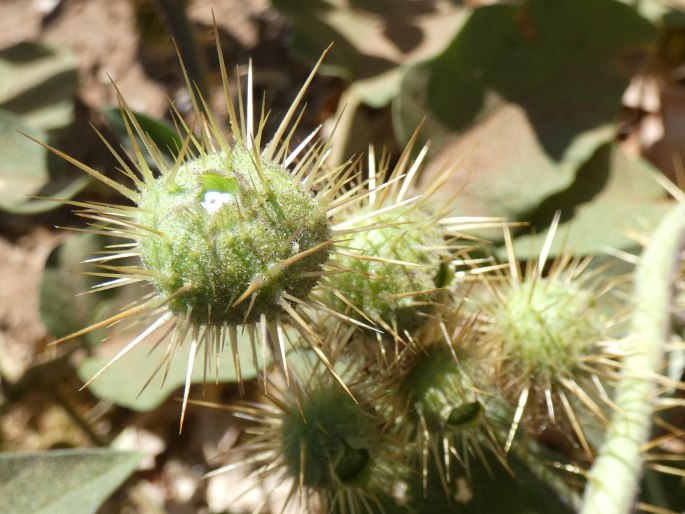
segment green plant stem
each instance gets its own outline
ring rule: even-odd
[[[616,409],[613,413],[607,433],[596,460],[589,474],[581,514],[626,514],[631,512],[638,490],[643,462],[642,447],[650,435],[653,407],[657,392],[657,385],[654,378],[661,368],[664,356],[664,343],[669,336],[673,278],[676,272],[685,231],[685,205],[679,204],[667,214],[656,229],[648,246],[643,253],[635,275],[635,305],[628,346],[615,396]]]

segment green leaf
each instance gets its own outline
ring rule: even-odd
[[[550,251],[551,255],[570,251],[577,255],[590,255],[603,253],[610,248],[629,251],[639,245],[632,234],[649,234],[672,204],[667,200],[664,189],[657,183],[655,176],[658,172],[647,161],[628,157],[619,147],[613,144],[608,144],[599,148],[588,162],[583,165],[578,172],[576,180],[570,188],[545,200],[530,218],[535,235],[524,235],[515,239],[514,248],[518,258],[525,259],[539,255],[555,212],[559,210],[562,216],[558,231]]]
[[[76,59],[68,52],[62,49],[40,43],[23,42],[0,51],[0,84],[4,84],[0,91],[0,108],[10,111],[18,115],[28,125],[41,130],[50,131],[61,129],[70,124],[73,118],[74,99],[78,85],[77,66]]]
[[[574,511],[567,502],[548,481],[535,472],[519,457],[512,452],[506,457],[510,470],[506,469],[490,455],[486,453],[488,462],[484,462],[485,456],[476,457],[469,456],[468,471],[455,462],[451,471],[451,479],[454,486],[452,494],[445,494],[444,486],[438,477],[440,472],[431,459],[428,477],[428,488],[424,492],[419,472],[409,484],[409,498],[408,505],[417,513],[439,512],[449,514],[511,514],[547,514],[553,512],[559,514],[570,514]]]
[[[158,120],[136,111],[131,111],[131,115],[135,117],[141,128],[151,139],[157,146],[163,154],[173,160],[182,147],[183,143],[182,139],[174,129],[169,124],[162,120]],[[123,145],[127,147],[131,145],[121,110],[117,107],[105,107],[100,110]],[[142,146],[142,142],[138,137],[138,144]]]
[[[83,274],[84,271],[92,272],[95,268],[81,263],[83,259],[92,256],[104,246],[104,237],[92,234],[78,234],[68,239],[53,250],[47,260],[41,279],[39,297],[39,310],[43,324],[51,335],[56,338],[64,337],[81,329],[106,316],[111,311],[110,304],[113,292],[105,291],[92,294],[83,294],[96,284],[103,282],[102,278]],[[104,336],[103,331],[94,331],[82,337],[89,346],[97,346]]]
[[[87,450],[59,450],[36,453],[14,453],[0,454],[0,512],[16,514],[81,514],[94,513],[111,494],[134,470],[141,457],[138,453],[114,451],[107,449],[89,449]]]
[[[35,194],[49,182],[48,154],[45,149],[17,131],[21,131],[39,140],[45,140],[47,136],[44,132],[27,126],[20,118],[13,114],[0,110],[0,175],[0,209],[8,211],[20,210],[27,203],[29,195]]]
[[[296,53],[312,63],[318,60],[322,51],[332,43],[334,44],[324,63],[323,72],[341,76],[355,83],[355,92],[364,102],[374,107],[384,106],[397,94],[403,65],[414,63],[431,57],[442,51],[462,22],[466,11],[458,2],[439,0],[432,2],[418,2],[414,0],[388,0],[327,2],[323,0],[273,0],[272,4],[291,19],[294,36],[292,46]]]
[[[0,109],[0,185],[0,210],[19,215],[27,215],[40,213],[59,207],[59,202],[31,199],[32,195],[67,199],[71,198],[82,190],[90,183],[90,178],[80,173],[68,173],[62,172],[63,163],[42,146],[29,139],[25,134],[39,141],[45,141],[49,138],[46,132],[31,127],[15,114]]]
[[[52,178],[45,188],[39,192],[41,197],[65,200],[71,199],[86,188],[92,181],[90,176],[81,174],[76,176],[63,176]],[[22,215],[35,215],[55,209],[62,204],[53,200],[40,198],[41,199],[33,198],[10,209],[13,214]]]
[[[143,343],[129,352],[88,386],[91,392],[101,399],[106,399],[118,405],[137,411],[148,411],[156,408],[185,383],[187,368],[189,341],[185,341],[181,348],[176,350],[171,359],[166,380],[164,380],[165,364],[148,385],[141,391],[145,383],[165,358],[167,346],[164,342],[151,349],[151,344]],[[250,380],[258,375],[253,363],[251,346],[247,334],[238,331],[239,340],[238,345],[242,380]],[[212,357],[205,371],[204,360],[204,349],[201,348],[193,369],[192,383],[216,382],[217,377],[215,362]],[[104,366],[110,361],[114,354],[87,358],[77,367],[77,373],[84,382],[90,379]],[[218,382],[237,382],[238,378],[234,368],[230,345],[227,344],[219,357]],[[258,351],[258,366],[262,372],[261,351]],[[267,355],[267,366],[271,360]]]
[[[444,201],[451,202],[453,215],[486,216],[503,216],[519,221],[549,196],[565,189],[573,183],[577,169],[603,144],[612,139],[621,96],[647,45],[656,36],[653,26],[629,7],[613,0],[530,0],[524,3],[491,5],[476,9],[444,53],[429,62],[415,66],[405,74],[400,94],[393,105],[397,135],[406,140],[423,117],[428,117],[422,136],[432,139],[440,151],[423,177],[424,183],[435,180],[445,165],[456,165],[456,170],[440,193]],[[455,191],[460,191],[458,201],[454,201]]]
[[[44,148],[17,132],[23,132],[40,141],[47,141],[50,135],[70,124],[73,120],[74,100],[78,84],[76,60],[71,54],[59,48],[43,44],[23,42],[0,51],[0,108],[0,208],[13,214],[35,214],[56,208],[60,204],[52,202],[29,200],[30,195],[54,196],[65,199],[70,198],[82,190],[89,182],[83,175],[56,173],[63,168],[63,163],[59,161]]]

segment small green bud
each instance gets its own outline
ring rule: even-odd
[[[503,464],[505,459],[493,425],[500,422],[489,412],[492,395],[486,391],[490,385],[492,368],[487,365],[487,358],[477,358],[469,350],[480,351],[477,347],[467,348],[478,340],[468,340],[459,339],[451,349],[444,341],[416,348],[414,352],[406,352],[399,367],[404,368],[397,389],[397,409],[402,413],[405,438],[411,443],[417,443],[421,454],[422,475],[426,481],[429,468],[434,466],[444,474],[445,483],[450,481],[450,462],[454,457],[463,465],[467,465],[470,458],[474,456],[483,461],[486,455],[494,456]],[[429,463],[429,456],[434,457],[435,462]]]
[[[569,443],[569,450],[581,447],[586,459],[593,453],[583,428],[582,416],[590,415],[606,423],[603,407],[611,403],[601,385],[601,378],[615,371],[610,357],[617,354],[607,345],[606,332],[607,326],[597,308],[598,288],[586,286],[588,277],[583,274],[588,262],[559,255],[548,267],[547,258],[560,217],[558,212],[551,226],[538,261],[529,265],[523,278],[515,261],[515,252],[508,244],[510,283],[495,296],[478,303],[486,315],[489,325],[484,334],[484,342],[498,358],[496,382],[501,396],[515,408],[505,446],[507,452],[512,446],[519,426],[523,426],[529,434],[536,436],[546,431],[560,435]]]

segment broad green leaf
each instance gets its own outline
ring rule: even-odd
[[[568,514],[574,512],[567,499],[563,498],[548,481],[535,472],[519,457],[512,452],[507,457],[508,471],[487,452],[481,456],[468,455],[469,461],[468,470],[454,462],[451,472],[452,494],[446,494],[444,487],[438,477],[441,472],[435,467],[432,459],[428,477],[427,491],[422,486],[420,473],[415,473],[409,485],[408,504],[412,512],[420,513],[471,514],[547,514],[551,513]]]
[[[35,453],[10,453],[0,454],[0,512],[15,514],[82,514],[95,513],[102,504],[134,470],[141,457],[139,453],[114,451],[107,449],[89,449],[87,450],[58,450]]]
[[[95,271],[93,267],[82,263],[84,259],[91,257],[105,246],[104,237],[92,234],[76,234],[54,249],[48,258],[41,278],[39,310],[43,324],[51,335],[56,338],[65,337],[111,314],[110,302],[113,295],[112,291],[105,291],[92,294],[85,294],[91,287],[106,280],[82,273]],[[99,344],[105,334],[101,331],[94,331],[82,337],[90,347]]]
[[[424,183],[434,180],[446,164],[456,168],[441,192],[443,201],[452,202],[452,214],[475,216],[505,216],[513,220],[522,220],[546,198],[567,188],[574,182],[577,169],[603,144],[611,140],[622,94],[648,43],[654,39],[655,31],[652,25],[631,8],[613,0],[530,0],[522,3],[490,5],[476,9],[444,53],[430,61],[415,66],[404,75],[400,95],[393,104],[396,130],[400,138],[406,139],[424,117],[428,117],[423,136],[433,140],[439,151],[432,165],[424,174]]]
[[[90,181],[81,174],[59,173],[64,164],[45,149],[18,132],[23,132],[40,141],[47,142],[50,135],[70,124],[73,120],[74,100],[78,84],[76,61],[71,54],[59,48],[39,43],[23,42],[0,51],[0,114],[0,154],[2,158],[0,165],[0,209],[16,214],[36,214],[56,208],[60,204],[39,200],[29,200],[30,195],[46,196],[67,199],[81,191]]]
[[[0,51],[0,84],[4,84],[0,91],[0,108],[10,111],[18,115],[27,125],[46,131],[51,131],[63,128],[72,122],[73,116],[74,99],[78,84],[76,59],[69,53],[62,49],[40,43],[23,42]]]
[[[440,0],[430,2],[411,0],[375,0],[371,1],[349,0],[272,0],[272,4],[291,19],[294,36],[292,46],[296,53],[311,62],[317,61],[325,47],[334,44],[324,63],[323,72],[341,76],[354,83],[355,92],[364,102],[374,107],[384,106],[397,94],[402,70],[400,66],[417,62],[431,57],[442,51],[463,20],[465,11],[460,2]]]
[[[88,386],[91,392],[100,398],[108,400],[118,405],[138,411],[148,411],[156,408],[178,389],[184,385],[187,370],[189,339],[176,351],[171,359],[166,379],[164,379],[166,363],[146,387],[142,389],[146,382],[164,360],[168,345],[165,340],[155,348],[151,348],[156,338],[152,335],[150,343],[145,341],[129,352]],[[218,373],[216,360],[212,357],[214,349],[209,350],[210,357],[205,370],[205,349],[201,348],[196,358],[192,376],[192,383],[214,383],[218,378],[218,382],[237,382],[238,378],[234,367],[230,344],[227,343],[219,356]],[[238,331],[241,374],[242,380],[249,380],[257,376],[257,372],[263,370],[261,349],[256,350],[259,370],[255,369],[252,349],[246,332]],[[87,358],[78,366],[77,373],[84,382],[92,378],[115,354]],[[267,366],[271,356],[267,355]]]
[[[537,211],[530,215],[532,228],[537,234],[517,237],[514,246],[518,258],[525,259],[538,256],[544,242],[549,225],[556,210],[561,211],[561,222],[551,249],[552,256],[566,250],[578,255],[589,255],[602,253],[609,249],[629,250],[638,246],[635,235],[649,233],[671,204],[666,198],[665,192],[655,179],[657,171],[647,161],[628,157],[617,145],[603,145],[579,170],[574,184],[566,190],[545,200]]]

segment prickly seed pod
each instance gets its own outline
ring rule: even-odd
[[[326,357],[322,342],[303,311],[309,307],[360,325],[365,325],[339,313],[310,292],[323,276],[339,270],[327,268],[329,253],[350,233],[336,214],[358,194],[360,188],[349,182],[355,178],[353,164],[332,168],[324,163],[331,141],[318,139],[318,128],[294,148],[290,144],[300,118],[299,105],[321,61],[316,66],[280,122],[270,143],[262,144],[266,116],[263,111],[257,124],[254,119],[251,65],[247,77],[247,99],[240,92],[238,109],[232,104],[231,87],[216,36],[231,132],[229,139],[203,99],[194,93],[186,76],[199,132],[192,130],[175,110],[183,144],[173,163],[167,161],[120,96],[122,112],[134,154],[122,156],[103,139],[120,164],[121,171],[132,186],[118,182],[55,149],[51,150],[128,199],[121,205],[84,202],[63,202],[80,208],[78,215],[92,221],[92,231],[118,239],[103,255],[90,260],[108,280],[93,289],[98,291],[141,282],[150,284],[154,292],[121,313],[86,328],[57,342],[126,320],[149,319],[148,325],[92,379],[141,342],[170,334],[166,359],[171,359],[188,339],[188,368],[181,419],[182,426],[195,356],[203,349],[206,367],[211,359],[218,365],[218,354],[229,341],[239,377],[240,370],[237,340],[238,328],[248,333],[255,357],[257,344],[274,348],[287,376],[285,325],[293,325],[345,389]],[[113,262],[133,258],[138,264],[116,266]],[[147,163],[153,160],[156,171]]]
[[[450,324],[444,321],[434,322],[438,327],[431,333],[427,331],[422,340],[413,339],[412,344],[402,351],[395,369],[389,371],[389,386],[395,390],[395,412],[402,420],[403,438],[418,444],[424,488],[428,479],[428,470],[434,467],[440,471],[443,484],[447,487],[450,481],[451,460],[455,458],[463,468],[468,470],[470,458],[475,458],[486,464],[492,455],[506,467],[506,460],[498,439],[499,430],[495,428],[488,412],[493,393],[487,390],[493,379],[493,361],[481,351],[478,344],[477,319],[465,317],[458,311]]]
[[[402,330],[410,330],[421,324],[426,314],[431,311],[440,287],[437,279],[446,256],[424,250],[425,246],[443,244],[441,232],[435,225],[429,214],[411,206],[402,206],[384,216],[380,216],[376,222],[385,225],[368,232],[361,232],[352,236],[348,245],[357,255],[339,255],[334,261],[350,271],[330,280],[337,289],[344,292],[346,296],[359,311],[352,310],[351,315],[368,319],[385,327],[387,331],[397,333]],[[350,310],[346,304],[340,300],[339,308]],[[358,259],[359,255],[370,259]]]
[[[462,364],[453,358],[448,349],[440,345],[435,345],[416,357],[412,367],[408,371],[402,382],[402,388],[411,412],[428,431],[436,433],[446,429],[468,428],[479,421],[483,413],[484,407],[477,395],[469,373]]]
[[[444,218],[440,208],[431,203],[431,197],[449,175],[450,169],[420,194],[414,191],[414,183],[429,146],[424,146],[413,161],[411,157],[418,134],[417,129],[394,168],[390,169],[387,155],[376,162],[373,147],[369,149],[368,182],[359,186],[368,190],[348,203],[341,212],[346,220],[341,224],[350,230],[349,242],[332,253],[332,263],[346,272],[328,276],[326,281],[333,293],[338,308],[353,318],[375,324],[394,340],[406,340],[406,332],[414,330],[424,323],[442,302],[445,288],[454,280],[453,262],[460,251],[465,253],[459,257],[465,258],[466,245],[459,246],[460,230],[475,225],[482,227],[501,224],[498,220],[482,218]]]
[[[563,434],[575,444],[579,444],[587,458],[593,454],[584,433],[578,410],[603,422],[607,419],[604,410],[612,404],[603,384],[614,375],[621,357],[608,335],[608,328],[613,322],[600,315],[597,301],[603,290],[599,281],[593,282],[594,273],[585,272],[590,259],[574,259],[567,255],[558,258],[546,269],[547,259],[559,218],[557,213],[538,260],[530,263],[524,275],[519,269],[513,250],[509,244],[509,274],[502,277],[506,285],[500,285],[502,280],[487,283],[491,295],[476,301],[487,319],[484,340],[500,358],[496,380],[503,395],[517,407],[504,449],[510,448],[517,429],[521,423],[535,435],[547,428]]]
[[[554,279],[539,278],[525,280],[509,290],[495,317],[495,330],[500,334],[506,355],[516,356],[516,365],[533,376],[545,381],[555,381],[578,365],[581,357],[597,345],[601,336],[601,325],[591,292],[580,287],[574,282],[560,282]]]
[[[350,484],[367,482],[373,456],[381,440],[381,425],[373,410],[366,406],[356,403],[336,385],[330,385],[313,392],[300,400],[301,413],[295,410],[284,415],[280,434],[283,458],[292,476],[300,478],[303,485],[313,488],[335,488],[337,484]]]
[[[292,381],[303,386],[290,387],[287,391],[272,391],[269,403],[253,404],[235,407],[239,414],[255,422],[249,431],[252,437],[246,441],[247,456],[241,463],[251,465],[260,481],[270,476],[278,477],[279,482],[289,483],[291,488],[287,501],[306,505],[305,510],[310,511],[309,505],[322,505],[322,512],[350,513],[383,512],[378,506],[380,502],[392,502],[388,493],[400,475],[398,466],[390,464],[388,457],[393,450],[387,431],[389,425],[374,405],[376,401],[366,396],[366,387],[359,382],[350,386],[357,401],[346,394],[318,364],[303,382],[297,369],[291,369]],[[230,465],[209,473],[215,475],[236,466]]]

